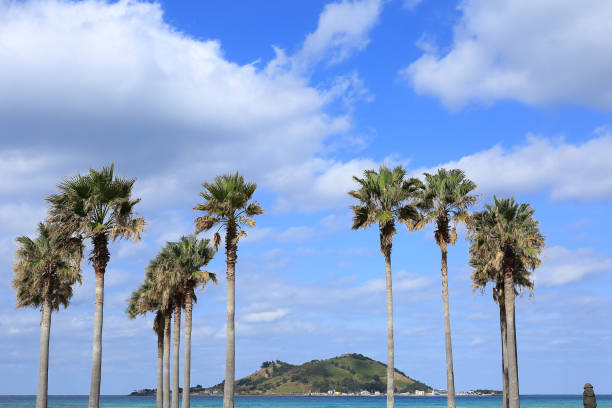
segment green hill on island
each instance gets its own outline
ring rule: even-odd
[[[244,395],[281,395],[313,393],[327,393],[330,389],[343,393],[353,393],[365,390],[372,392],[386,392],[386,365],[359,354],[345,354],[331,359],[309,361],[301,365],[294,365],[280,361],[270,361],[264,362],[259,370],[241,379],[236,382],[236,393]],[[431,387],[413,379],[396,369],[395,374],[395,389],[397,393],[412,392],[417,390],[430,391]],[[223,391],[223,382],[215,386],[205,389],[206,393]]]

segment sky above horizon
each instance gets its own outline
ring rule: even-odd
[[[595,0],[586,4],[569,0],[478,0],[445,2],[430,0],[371,0],[294,2],[270,1],[22,1],[0,0],[0,233],[0,394],[35,394],[39,351],[39,311],[16,309],[11,281],[15,236],[32,234],[47,211],[43,200],[63,178],[114,162],[117,174],[137,178],[133,195],[142,199],[136,208],[148,223],[142,242],[114,242],[107,271],[103,341],[102,394],[125,394],[136,388],[155,387],[156,343],[151,316],[129,321],[124,312],[128,296],[142,282],[145,265],[166,242],[192,233],[201,184],[218,174],[237,170],[259,185],[254,197],[266,210],[238,247],[236,378],[258,369],[262,361],[279,359],[295,364],[351,352],[386,361],[386,318],[383,263],[376,229],[351,231],[351,177],[381,164],[405,166],[413,176],[442,167],[460,167],[477,183],[482,205],[498,194],[532,204],[547,240],[542,267],[535,272],[535,291],[517,299],[517,333],[521,393],[580,393],[585,382],[593,383],[596,393],[612,393],[612,251],[605,236],[612,226],[608,211],[612,197],[612,69],[612,1]],[[401,227],[393,245],[395,344],[395,367],[435,388],[446,388],[440,257],[431,228],[411,233]],[[501,388],[499,313],[490,293],[472,292],[464,230],[449,252],[450,297],[456,389]],[[89,391],[94,285],[91,264],[83,262],[84,284],[77,288],[70,307],[52,315],[49,394],[85,394]],[[224,378],[225,285],[222,279],[199,293],[193,321],[192,384],[214,385]],[[207,268],[224,278],[224,254],[220,251]]]

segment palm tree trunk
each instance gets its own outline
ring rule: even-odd
[[[92,357],[92,366],[89,401],[89,408],[98,408],[99,404],[101,377],[102,338],[103,318],[104,286],[104,272],[96,271],[95,276],[95,295],[94,318],[93,348]]]
[[[507,327],[505,305],[504,299],[500,296],[503,296],[503,289],[502,294],[498,297],[500,316],[500,329],[501,337],[502,359],[502,375],[503,395],[502,408],[508,408],[508,372],[507,349]]]
[[[517,387],[520,391],[520,387],[518,375],[518,355],[517,351],[518,347],[517,344],[517,339],[516,320],[515,307],[513,307],[513,316],[514,334],[515,354],[515,359],[517,366],[516,379]]]
[[[193,307],[191,290],[187,290],[185,298],[185,325],[184,329],[185,333],[184,358],[184,376],[183,383],[182,404],[182,408],[190,408],[190,373],[191,351],[191,342],[192,320],[192,309]]]
[[[176,302],[176,304],[174,307],[174,312],[173,355],[173,363],[172,386],[172,408],[179,408],[179,361],[180,339],[181,311],[181,306],[180,302]]]
[[[226,334],[226,360],[224,389],[223,408],[234,408],[234,400],[235,356],[235,266],[237,259],[237,249],[236,245],[237,235],[237,231],[236,224],[230,220],[226,229],[225,245],[226,251],[226,264],[227,268],[226,273],[227,287],[226,310],[227,315]]]
[[[234,408],[234,387],[235,365],[235,327],[234,323],[235,317],[235,265],[228,263],[227,268],[227,298],[226,305],[227,317],[226,350],[226,359],[225,376],[224,391],[223,408]]]
[[[103,318],[104,288],[104,279],[105,269],[110,257],[108,250],[108,237],[104,234],[98,234],[93,237],[93,253],[91,257],[95,273],[95,292],[94,315],[93,349],[92,354],[92,367],[88,408],[99,408],[101,376],[102,340]]]
[[[451,335],[449,304],[448,283],[447,250],[445,245],[440,245],[441,253],[442,290],[442,294],[444,307],[444,317],[445,339],[446,361],[447,387],[447,408],[455,408],[455,398],[454,375]]]
[[[384,253],[385,261],[386,293],[387,319],[388,326],[387,331],[387,408],[394,408],[394,348],[393,307],[392,284],[391,257],[390,250]]]
[[[163,378],[164,382],[163,387],[163,408],[170,408],[170,353],[171,331],[171,315],[170,311],[166,311],[164,318],[164,359]]]
[[[157,378],[156,401],[156,408],[163,408],[163,370],[164,346],[163,333],[158,333],[157,356]]]
[[[504,297],[506,309],[507,335],[507,352],[506,352],[508,363],[508,391],[509,399],[508,408],[519,408],[520,406],[518,383],[518,374],[515,331],[514,312],[514,306],[515,300],[512,270],[507,270],[504,275]]]
[[[38,380],[36,403],[36,408],[47,408],[48,384],[48,373],[49,351],[50,328],[51,322],[51,299],[47,296],[42,305],[42,310],[40,334],[40,354]]]

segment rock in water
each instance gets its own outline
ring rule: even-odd
[[[593,388],[593,387],[590,383],[586,383],[584,386],[583,399],[584,408],[596,408],[597,406],[595,394]]]

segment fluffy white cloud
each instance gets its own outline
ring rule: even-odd
[[[364,96],[364,88],[354,73],[333,81],[329,88],[310,85],[308,75],[292,70],[276,70],[251,64],[240,65],[226,59],[218,41],[193,39],[165,23],[160,4],[129,1],[111,3],[100,1],[74,2],[52,0],[43,2],[0,2],[0,56],[2,97],[0,101],[1,167],[9,167],[8,176],[0,184],[0,192],[15,193],[25,188],[31,193],[47,194],[61,177],[114,161],[120,173],[138,176],[136,192],[143,200],[141,209],[157,207],[170,199],[175,203],[198,189],[201,181],[221,172],[238,169],[282,195],[284,204],[298,197],[289,185],[272,180],[279,174],[289,177],[296,163],[309,163],[305,169],[303,189],[314,188],[308,194],[314,204],[304,205],[313,209],[329,199],[323,176],[333,175],[337,167],[354,165],[325,159],[325,149],[337,138],[345,138],[352,124],[350,107],[331,115],[327,108],[338,101],[349,103]],[[294,59],[339,59],[362,49],[379,10],[379,1],[369,0],[331,4],[323,11],[318,28],[306,40],[303,48]],[[188,196],[189,203],[196,199],[195,193]]]
[[[296,209],[292,206],[297,205],[297,210],[310,211],[347,205],[351,201],[347,191],[356,188],[352,177],[361,175],[365,169],[377,167],[377,163],[370,159],[355,159],[345,162],[316,158],[309,161],[297,163],[290,167],[281,169],[271,174],[267,182],[274,189],[285,192],[284,196],[278,201],[277,206],[280,210]]]
[[[599,253],[591,249],[585,248],[575,250],[571,250],[566,248],[555,246],[546,249],[542,267],[535,272],[534,279],[536,285],[546,287],[564,285],[569,283],[578,282],[596,274],[612,271],[612,259],[607,255]]]
[[[582,143],[570,143],[563,140],[528,135],[526,143],[508,148],[498,145],[486,150],[462,157],[458,160],[442,164],[437,167],[454,168],[462,168],[477,184],[480,192],[498,194],[508,194],[549,190],[552,198],[558,200],[569,199],[583,201],[612,199],[612,162],[610,158],[612,151],[612,133],[606,129],[598,129],[592,139]],[[424,171],[434,171],[434,169],[422,170],[414,171],[417,175]]]
[[[612,3],[607,0],[592,0],[587,3],[571,0],[546,0],[542,1],[516,0],[491,1],[487,0],[462,0],[459,6],[462,16],[454,29],[452,45],[447,53],[431,49],[401,72],[413,85],[418,93],[434,95],[450,108],[458,108],[472,101],[490,103],[497,100],[510,99],[533,105],[545,105],[562,103],[587,105],[606,110],[612,109],[612,80],[609,73],[612,69],[612,54],[609,50],[609,39],[612,35]]]
[[[365,48],[369,42],[369,32],[377,24],[382,8],[382,0],[342,0],[344,1],[327,4],[319,17],[317,29],[307,36],[301,49],[294,57],[294,63],[300,70],[324,60],[332,64],[340,62]]]

